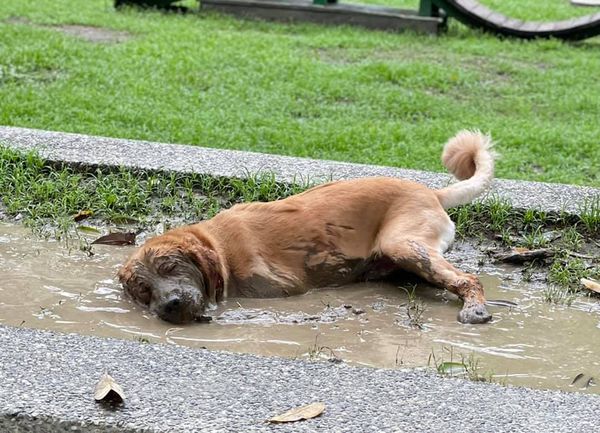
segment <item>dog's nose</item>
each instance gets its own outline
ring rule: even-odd
[[[183,308],[184,304],[182,300],[178,297],[174,297],[167,301],[163,306],[159,312],[159,316],[164,320],[173,323],[181,323],[185,321]]]
[[[458,317],[459,322],[467,324],[475,324],[488,323],[492,318],[492,314],[488,313],[484,305],[479,304],[468,307],[465,307],[459,312]]]

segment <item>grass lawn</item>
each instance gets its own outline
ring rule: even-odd
[[[158,141],[183,143],[443,171],[439,158],[442,143],[461,128],[477,128],[493,133],[502,156],[496,173],[502,177],[600,186],[600,38],[574,44],[552,41],[502,40],[453,24],[447,34],[439,37],[369,31],[355,28],[281,24],[247,21],[206,13],[181,16],[131,10],[115,13],[110,0],[49,0],[43,1],[1,0],[0,5],[0,124]],[[568,0],[483,0],[501,12],[523,19],[560,19],[598,10],[570,7]],[[119,43],[94,43],[56,30],[61,24],[83,24],[130,32],[131,37]],[[385,3],[416,8],[417,0],[389,0]]]

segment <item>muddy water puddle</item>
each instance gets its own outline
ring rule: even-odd
[[[509,277],[511,268],[497,268],[482,276],[488,299],[502,299],[516,302],[519,308],[489,307],[495,320],[489,325],[462,325],[455,321],[460,303],[443,292],[423,285],[415,289],[416,301],[396,285],[389,283],[368,283],[333,289],[314,291],[306,295],[282,299],[230,299],[213,312],[213,322],[177,327],[160,321],[123,296],[115,274],[134,247],[95,246],[92,258],[77,250],[69,251],[63,243],[38,239],[21,226],[0,223],[0,324],[20,326],[205,348],[291,358],[340,360],[352,365],[392,368],[433,366],[433,353],[437,363],[461,360],[461,356],[478,362],[479,373],[501,383],[541,388],[600,393],[600,386],[592,384],[585,390],[570,384],[579,373],[600,379],[600,300],[579,297],[571,307],[550,305],[543,301],[541,290]]]

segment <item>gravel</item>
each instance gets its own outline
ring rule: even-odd
[[[164,432],[405,432],[591,432],[600,430],[600,396],[535,390],[480,383],[442,377],[423,371],[362,368],[336,364],[261,357],[170,346],[0,326],[0,432],[96,432],[129,431]],[[106,370],[123,387],[126,395],[125,405],[115,408],[106,407],[93,401],[94,385]],[[288,409],[317,401],[326,403],[326,411],[316,419],[283,425],[269,425],[265,420]]]

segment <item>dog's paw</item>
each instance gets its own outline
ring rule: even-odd
[[[464,324],[476,324],[487,323],[492,319],[492,315],[487,311],[484,305],[480,304],[474,304],[476,305],[466,306],[459,312],[458,317],[458,321]]]

